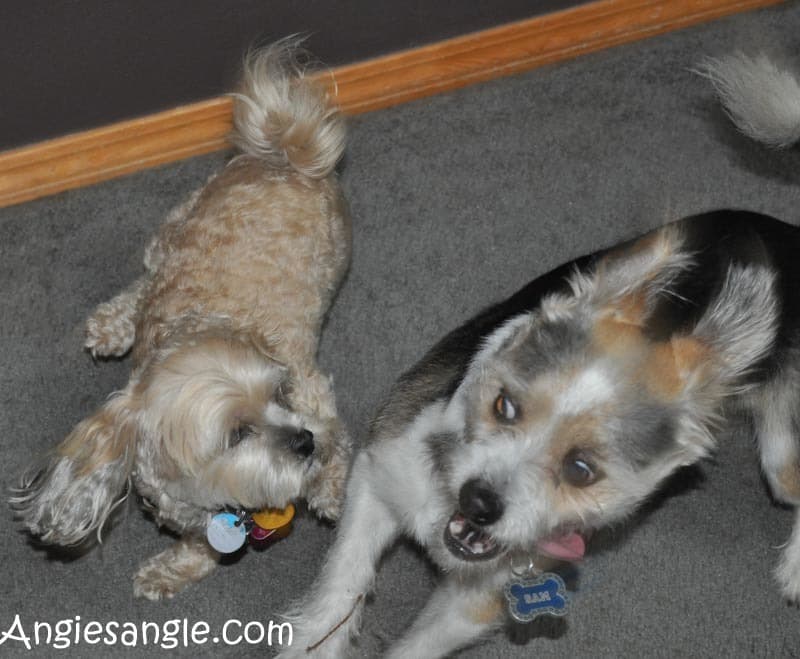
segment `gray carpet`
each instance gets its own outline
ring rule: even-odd
[[[358,439],[389,384],[439,337],[481,308],[563,261],[632,236],[676,217],[718,207],[749,208],[800,223],[800,149],[775,154],[748,142],[731,128],[703,82],[686,71],[702,55],[742,47],[774,47],[800,55],[800,3],[743,15],[355,119],[342,172],[355,220],[353,267],[327,324],[320,359],[335,377],[342,414]],[[583,565],[573,611],[565,624],[546,624],[496,637],[462,654],[467,657],[577,657],[800,656],[800,612],[782,602],[770,574],[791,527],[792,513],[771,503],[760,478],[749,430],[742,424],[723,434],[716,458],[679,475],[637,521],[598,542]],[[95,363],[80,349],[85,315],[138,274],[144,243],[166,212],[223,162],[223,155],[213,155],[0,211],[0,452],[4,467],[0,487],[9,488],[32,457],[56,441],[126,379],[127,363]],[[0,514],[0,634],[11,627],[16,614],[30,635],[35,621],[161,622],[172,619],[208,622],[213,637],[231,619],[267,623],[310,585],[331,540],[331,530],[307,517],[299,520],[291,537],[264,552],[249,551],[171,602],[153,603],[132,598],[131,577],[138,562],[172,542],[131,505],[98,550],[75,560],[56,559],[29,544],[7,511]],[[367,607],[361,653],[372,658],[411,621],[437,578],[413,547],[401,546],[386,556],[373,602]],[[157,656],[163,649],[79,644],[61,656]],[[270,651],[266,644],[227,646],[210,642],[177,650],[179,654],[255,655]],[[0,654],[26,654],[20,641],[0,645]]]

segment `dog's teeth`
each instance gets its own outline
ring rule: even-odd
[[[461,534],[464,529],[464,522],[461,520],[455,519],[450,522],[449,529],[451,534],[455,536]]]
[[[459,557],[467,560],[471,557],[476,560],[483,560],[494,555],[497,548],[497,543],[495,539],[481,528],[457,512],[448,522],[445,532],[445,542],[449,544],[451,551]],[[458,549],[454,549],[452,541],[456,541]]]

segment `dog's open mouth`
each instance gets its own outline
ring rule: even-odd
[[[459,512],[456,512],[450,519],[444,530],[444,542],[449,551],[458,558],[468,561],[480,561],[492,558],[500,552],[501,546],[494,538],[480,527],[470,521]]]
[[[446,525],[444,532],[444,542],[449,551],[458,558],[467,561],[479,561],[491,559],[499,554],[504,547],[481,527],[472,522],[459,512],[455,512]],[[538,541],[535,546],[538,553],[561,561],[574,562],[582,560],[586,549],[585,539],[582,534],[572,530],[565,530]]]

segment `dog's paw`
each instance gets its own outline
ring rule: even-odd
[[[350,458],[350,447],[348,438],[343,439],[337,438],[337,442],[319,474],[309,485],[305,496],[310,508],[321,517],[333,521],[338,521],[343,508]]]
[[[135,596],[155,601],[165,599],[170,599],[192,582],[177,574],[161,562],[157,556],[143,564],[137,572],[133,580],[133,590]]]
[[[788,604],[800,607],[800,573],[796,572],[792,575],[786,574],[779,568],[776,574],[779,582],[782,594]]]
[[[800,606],[800,552],[795,548],[790,545],[785,552],[776,570],[775,574],[781,589],[782,594],[789,604]]]
[[[785,601],[788,606],[800,609],[800,584],[782,584],[781,591]]]
[[[122,313],[127,309],[121,309],[112,302],[101,304],[88,319],[86,325],[86,336],[84,346],[95,357],[121,357],[130,350],[134,342],[135,334],[135,327],[131,313]]]
[[[308,498],[309,507],[318,515],[323,518],[334,522],[338,520],[341,515],[343,505],[342,494],[336,492],[330,494],[326,493]]]
[[[218,555],[201,539],[191,537],[182,539],[161,553],[149,559],[142,564],[134,577],[134,596],[153,600],[170,599],[190,584],[200,580],[207,575],[216,567]]]

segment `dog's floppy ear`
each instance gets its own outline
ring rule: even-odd
[[[115,395],[93,415],[81,421],[62,442],[44,458],[44,463],[34,467],[22,478],[20,486],[10,503],[29,530],[45,542],[62,545],[73,545],[81,543],[93,532],[99,533],[126,488],[133,460],[134,443],[137,432],[136,407],[130,388]]]

